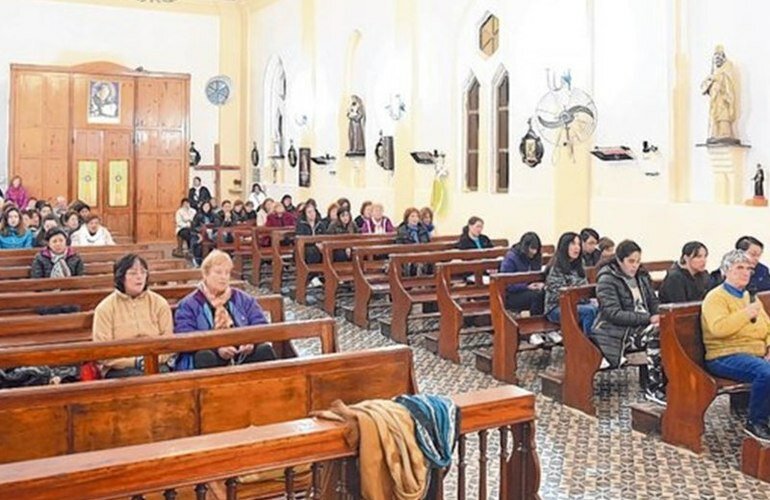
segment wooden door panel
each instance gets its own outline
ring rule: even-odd
[[[17,148],[17,154],[22,158],[34,158],[42,156],[43,150],[43,139],[44,129],[40,127],[33,128],[25,128],[18,131]]]
[[[180,130],[172,130],[164,129],[160,133],[158,156],[165,158],[179,159],[180,155],[179,154],[180,149],[184,148],[184,133]]]
[[[38,127],[42,126],[43,115],[42,111],[44,98],[45,76],[41,74],[31,73],[20,73],[16,79],[16,95],[17,103],[16,107],[18,112],[16,117],[17,123],[20,128]]]
[[[45,81],[45,97],[42,108],[42,119],[46,127],[64,129],[65,131],[69,129],[70,80],[69,75],[63,74],[54,74],[48,76]]]
[[[159,146],[159,132],[156,130],[136,130],[136,148],[135,150],[137,158],[154,158],[158,156]]]
[[[50,128],[45,131],[45,148],[43,152],[48,158],[53,158],[66,160],[67,158],[69,146],[69,131],[65,128]]]
[[[149,128],[158,127],[160,123],[160,118],[159,113],[160,109],[159,104],[159,82],[155,79],[141,79],[138,84],[136,106],[136,124],[137,128]]]
[[[128,131],[106,131],[104,146],[106,159],[117,159],[122,158],[129,159],[132,155],[132,133]]]
[[[184,82],[177,80],[166,80],[159,90],[159,117],[160,127],[168,129],[169,128],[183,129],[185,120],[185,111],[186,107],[185,102]]]
[[[157,160],[151,159],[137,159],[136,166],[136,174],[138,179],[142,179],[142,181],[137,183],[138,187],[136,201],[137,201],[138,211],[143,211],[154,210],[157,206],[157,192],[156,188],[157,178]]]
[[[50,158],[45,161],[43,170],[45,179],[43,197],[47,199],[54,199],[58,196],[67,196],[69,187],[69,168],[68,159],[66,158]]]

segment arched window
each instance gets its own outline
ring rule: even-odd
[[[479,151],[480,102],[480,84],[474,76],[466,91],[465,96],[465,119],[466,127],[465,150],[466,163],[465,182],[466,189],[470,191],[478,191]]]
[[[497,84],[495,92],[496,112],[495,118],[496,120],[495,161],[496,165],[495,174],[495,191],[499,193],[507,192],[509,187],[509,80],[508,73],[504,73]]]

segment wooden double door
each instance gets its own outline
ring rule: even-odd
[[[32,196],[52,200],[59,195],[86,202],[113,232],[131,236],[138,242],[173,241],[175,237],[174,214],[188,184],[188,165],[189,75],[139,73],[110,63],[94,63],[70,68],[12,65],[10,168],[12,175],[20,174]]]

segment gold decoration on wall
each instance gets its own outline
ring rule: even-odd
[[[110,207],[123,207],[128,206],[128,160],[111,160],[109,163],[109,180],[108,203]]]
[[[98,162],[94,160],[80,160],[78,163],[78,183],[77,198],[92,207],[97,206],[98,183]]]

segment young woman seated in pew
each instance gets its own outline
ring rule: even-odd
[[[174,332],[178,334],[266,324],[267,320],[262,310],[254,297],[245,292],[230,286],[230,278],[233,267],[233,263],[229,255],[219,250],[213,250],[203,261],[201,268],[203,278],[197,290],[186,296],[178,305],[174,319]],[[184,370],[250,363],[277,359],[276,355],[269,342],[257,345],[226,346],[213,350],[204,350],[191,353],[180,353],[176,359],[175,370]]]
[[[196,210],[192,208],[188,198],[182,198],[180,205],[175,214],[175,219],[176,233],[179,243],[174,255],[180,257],[184,257],[183,248],[183,244],[186,244],[188,251],[192,249],[191,239],[192,241],[192,228],[194,219],[196,214]]]
[[[474,250],[488,248],[492,248],[493,246],[491,241],[487,236],[483,234],[484,222],[480,217],[472,216],[468,221],[467,225],[463,227],[460,238],[457,244],[457,248],[461,250]]]
[[[372,234],[385,234],[394,233],[395,229],[390,219],[384,215],[384,206],[380,203],[373,203],[371,206],[371,217],[363,222],[361,229],[361,233]]]
[[[40,229],[37,233],[35,237],[34,247],[45,248],[47,245],[47,232],[54,228],[59,228],[59,222],[56,216],[52,214],[50,214],[43,219],[42,224]],[[68,235],[65,230],[65,234],[68,238]]]
[[[690,241],[683,246],[680,258],[667,273],[658,291],[661,303],[683,303],[703,300],[710,287],[711,278],[706,268],[707,264],[708,250],[703,243],[696,241]]]
[[[665,378],[662,370],[660,354],[660,317],[658,313],[659,301],[655,293],[650,275],[641,265],[642,251],[638,244],[630,240],[625,240],[617,245],[615,258],[599,269],[597,278],[596,293],[599,305],[598,314],[590,335],[604,356],[603,366],[618,367],[625,363],[627,353],[634,352],[647,351],[648,377],[645,390],[647,399],[665,405]]]
[[[135,254],[128,254],[114,263],[114,280],[115,290],[98,304],[94,312],[92,332],[94,342],[99,342],[135,338],[169,336],[173,334],[173,323],[171,309],[165,298],[148,289],[149,268],[147,262],[141,257]],[[141,375],[144,369],[144,357],[133,357],[105,360],[101,360],[98,364],[104,378],[121,378]],[[159,360],[161,364],[160,371],[169,371],[167,364],[172,355],[162,355]]]
[[[534,232],[525,232],[519,241],[510,248],[500,266],[500,271],[504,273],[517,273],[540,272],[542,268],[542,247],[540,237]],[[516,312],[529,311],[531,315],[542,315],[544,311],[545,283],[540,282],[512,284],[507,287],[505,300],[506,308]]]
[[[19,209],[12,206],[4,211],[2,222],[0,222],[0,249],[11,249],[32,248],[34,240],[34,234],[29,230],[25,226]]]
[[[265,226],[267,223],[268,216],[272,213],[275,205],[275,201],[271,198],[266,198],[264,202],[258,207],[256,214],[256,220],[257,226]]]
[[[295,232],[297,236],[312,236],[325,234],[326,228],[319,216],[315,203],[307,202],[304,206],[297,220]],[[317,264],[322,262],[322,255],[316,244],[310,244],[304,246],[304,259],[307,264]],[[320,279],[314,272],[309,277],[311,282],[311,286],[316,287],[321,285]]]
[[[581,237],[576,232],[566,232],[559,238],[556,250],[551,262],[546,270],[545,293],[545,310],[547,319],[554,323],[560,323],[561,313],[559,302],[559,292],[560,288],[582,286],[588,284],[581,257]],[[596,305],[590,302],[578,304],[578,317],[584,333],[589,334],[597,311]]]
[[[86,219],[85,223],[76,231],[70,236],[72,246],[95,246],[116,245],[109,230],[105,227],[101,225],[101,221],[99,216],[95,214],[90,214]]]
[[[601,253],[600,258],[601,261],[607,260],[612,257],[615,253],[615,248],[616,246],[614,241],[608,237],[600,237],[598,244],[598,248]]]
[[[703,302],[701,320],[706,368],[715,376],[751,384],[748,417],[745,428],[747,434],[770,445],[770,363],[770,319],[761,302],[747,291],[752,274],[753,259],[741,250],[732,250],[723,257],[720,268],[725,278],[724,282],[709,292]]]
[[[212,205],[210,200],[206,200],[200,204],[198,211],[193,220],[192,227],[192,234],[191,238],[193,254],[194,258],[193,263],[198,266],[202,259],[202,242],[200,232],[206,225],[216,226],[220,226],[220,220],[218,216],[213,210]],[[215,239],[215,232],[212,228],[206,231],[210,240]]]
[[[47,247],[39,252],[35,257],[31,265],[30,274],[30,278],[63,278],[73,276],[80,276],[84,274],[84,265],[82,260],[72,247],[68,246],[68,237],[66,232],[62,228],[54,227],[45,232],[45,239],[47,243]]]
[[[63,227],[68,234],[70,236],[76,232],[81,226],[80,219],[78,213],[74,211],[68,211],[62,218],[61,222]]]
[[[338,218],[330,224],[327,230],[327,234],[334,235],[350,235],[359,233],[359,229],[356,225],[349,210],[343,209],[338,210]],[[339,249],[333,251],[333,260],[336,262],[349,261],[351,258],[351,248]]]

